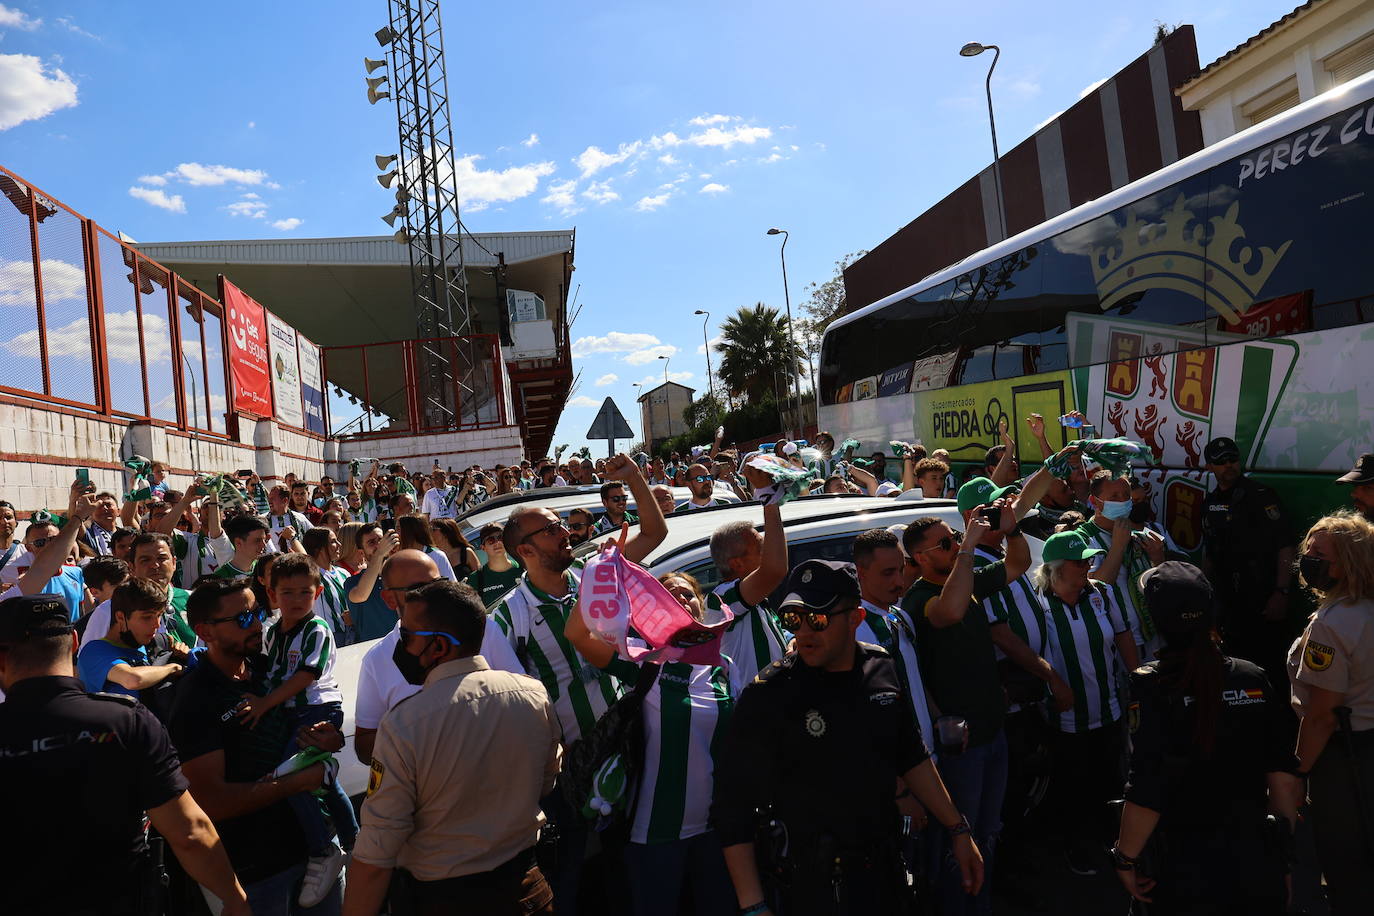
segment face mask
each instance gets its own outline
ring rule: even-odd
[[[1304,581],[1313,588],[1322,591],[1328,591],[1336,582],[1329,572],[1330,563],[1329,559],[1306,555],[1302,555],[1299,560],[1299,571]]]
[[[423,665],[418,657],[409,653],[405,648],[402,642],[398,639],[392,654],[393,662],[404,678],[410,685],[423,686],[428,670]]]
[[[127,647],[138,649],[140,645],[130,630],[126,629],[122,629],[119,634],[120,639]]]
[[[1104,501],[1102,505],[1102,513],[1104,517],[1110,520],[1115,520],[1128,518],[1131,512],[1132,503],[1128,500],[1124,501]]]
[[[1148,521],[1150,514],[1150,506],[1147,502],[1134,503],[1133,501],[1129,514],[1130,520],[1134,523],[1140,524]]]

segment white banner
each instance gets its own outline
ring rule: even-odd
[[[299,428],[304,428],[296,331],[268,310],[267,315],[270,367],[273,389],[275,416],[280,423]]]
[[[304,410],[304,428],[321,436],[325,434],[324,401],[324,386],[322,382],[320,352],[316,345],[298,333],[297,338],[301,384],[301,397]]]

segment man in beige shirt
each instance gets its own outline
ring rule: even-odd
[[[416,912],[425,916],[455,913],[510,914],[552,913],[552,892],[535,863],[534,848],[544,820],[539,799],[552,790],[560,765],[560,727],[543,685],[535,678],[491,669],[479,653],[486,623],[484,603],[469,585],[438,580],[407,593],[393,661],[409,681],[423,685],[420,692],[396,705],[381,721],[373,756],[367,798],[349,872],[344,909],[345,916],[373,916],[380,911],[394,867],[408,870],[415,880]]]

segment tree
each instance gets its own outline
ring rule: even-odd
[[[815,360],[819,355],[821,339],[829,323],[844,313],[846,305],[843,270],[855,261],[867,254],[867,250],[862,250],[844,256],[835,262],[833,276],[822,283],[811,282],[805,289],[810,297],[799,305],[802,317],[796,322],[803,339],[802,344],[808,356]]]
[[[793,378],[804,371],[803,352],[788,333],[787,322],[779,310],[758,303],[752,307],[742,307],[721,325],[721,342],[714,347],[723,356],[716,376],[733,396],[743,396],[748,403],[759,403],[778,394],[785,399]]]

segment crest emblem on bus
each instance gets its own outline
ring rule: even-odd
[[[1224,214],[1209,218],[1210,229],[1188,209],[1186,196],[1182,192],[1160,222],[1143,221],[1132,211],[1112,242],[1091,248],[1091,261],[1101,309],[1105,311],[1129,296],[1139,295],[1161,287],[1181,292],[1207,304],[1232,323],[1248,310],[1291,245],[1291,238],[1276,249],[1249,244],[1239,220],[1239,202],[1233,202]]]

